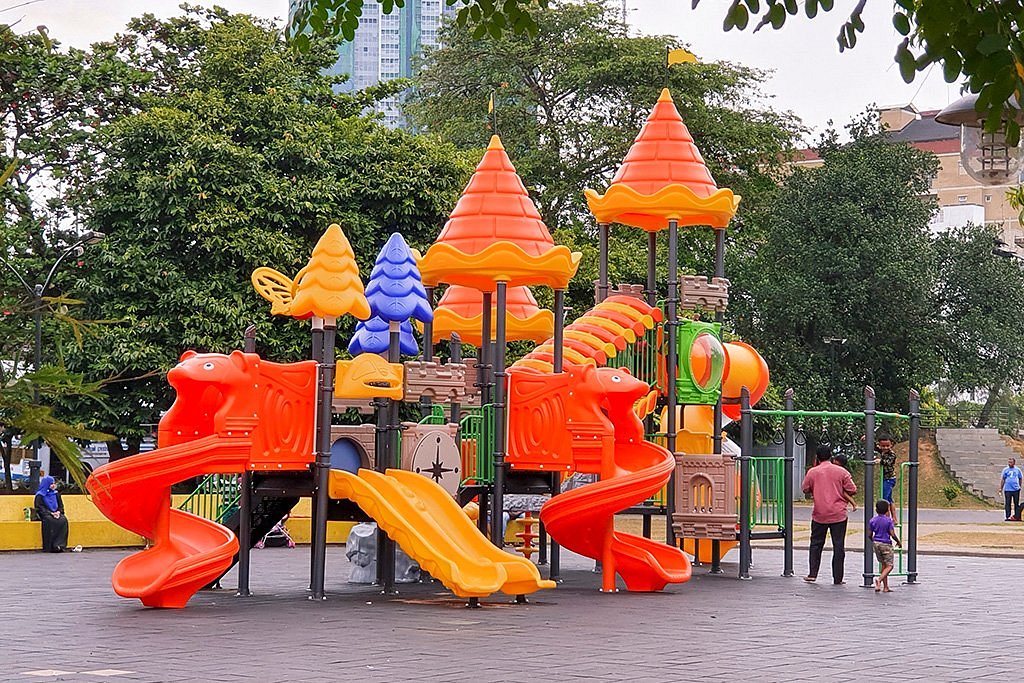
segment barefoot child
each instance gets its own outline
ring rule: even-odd
[[[889,515],[889,502],[883,498],[876,503],[876,515],[869,521],[869,530],[872,535],[875,553],[881,567],[880,575],[874,580],[874,587],[876,592],[891,592],[888,582],[888,577],[894,566],[894,552],[892,547],[893,541],[898,547],[902,547],[900,541],[895,535],[893,518]]]

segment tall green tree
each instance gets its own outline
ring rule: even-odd
[[[932,154],[888,141],[870,111],[848,127],[853,141],[841,145],[834,130],[825,135],[817,149],[822,165],[812,168],[796,168],[786,179],[776,200],[751,219],[759,225],[761,240],[748,252],[733,253],[731,314],[740,333],[760,350],[773,370],[773,382],[795,388],[801,404],[841,408],[861,405],[863,385],[873,385],[881,406],[898,407],[906,403],[908,389],[923,387],[939,377],[941,332],[937,324],[935,257],[927,226],[934,207],[927,193],[938,164]]]
[[[1000,2],[978,2],[970,0],[896,0],[893,4],[892,25],[897,33],[894,58],[905,81],[910,82],[939,63],[948,83],[964,79],[970,92],[979,94],[978,107],[994,130],[1011,96],[1024,90],[1024,41],[1021,37],[1024,0],[1004,0]],[[500,4],[490,0],[444,0],[448,6],[458,5],[457,24],[470,30],[474,38],[497,38],[509,34],[532,37],[541,35],[539,13],[549,7],[548,0],[506,0]],[[365,0],[295,0],[288,30],[299,50],[309,49],[309,33],[340,36],[353,41]],[[823,17],[835,7],[834,0],[731,0],[724,6],[724,30],[751,28],[755,32],[766,26],[779,29],[802,10],[808,19]],[[858,0],[841,26],[837,39],[839,51],[852,49],[866,28],[863,16],[866,0]],[[376,0],[385,15],[405,6],[404,0]],[[1012,119],[1008,122],[1010,144],[1015,144],[1020,132],[1019,122]],[[691,0],[694,9],[702,0]]]
[[[979,426],[986,424],[993,406],[1008,393],[1019,389],[1024,381],[1024,327],[1021,323],[1021,312],[1024,308],[1024,269],[1019,259],[1001,258],[993,254],[993,243],[998,233],[991,227],[969,225],[949,230],[936,238],[935,245],[938,270],[937,296],[940,307],[945,384],[954,390],[971,392],[985,391],[987,398],[979,418]]]
[[[253,293],[248,277],[257,266],[269,265],[292,275],[304,265],[316,240],[332,221],[342,224],[364,268],[369,267],[385,235],[397,230],[420,248],[431,242],[472,169],[450,145],[385,128],[360,114],[374,96],[336,94],[332,88],[337,81],[321,71],[334,60],[333,45],[316,45],[307,53],[295,55],[272,25],[244,16],[190,8],[184,16],[164,22],[149,16],[132,22],[117,42],[124,60],[156,75],[139,111],[100,131],[105,152],[83,207],[86,224],[107,234],[95,257],[86,264],[75,287],[92,317],[119,321],[69,354],[69,366],[91,378],[115,378],[105,386],[109,411],[76,406],[92,425],[126,440],[131,451],[170,402],[172,392],[162,376],[184,350],[225,351],[240,347],[243,328],[255,322],[260,353],[282,362],[308,357],[308,324],[271,318],[266,304]]]

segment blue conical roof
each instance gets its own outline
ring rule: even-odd
[[[421,322],[433,321],[433,315],[414,256],[401,234],[396,232],[392,234],[378,255],[367,284],[366,297],[373,315],[387,321],[406,321],[410,318],[414,318]]]
[[[360,321],[357,326],[348,346],[348,351],[355,356],[361,353],[373,353],[382,354],[388,352],[390,343],[390,326],[388,321],[376,316],[364,321]],[[405,355],[417,355],[419,350],[410,321],[406,319],[400,323],[400,352]]]

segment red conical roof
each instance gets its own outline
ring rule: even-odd
[[[436,242],[450,245],[466,255],[477,254],[495,242],[502,241],[514,243],[530,256],[539,256],[549,251],[554,245],[553,240],[497,135],[491,137],[488,148],[456,205]]]

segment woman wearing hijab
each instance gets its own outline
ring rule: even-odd
[[[68,524],[67,519],[64,515],[64,507],[60,494],[57,490],[54,478],[50,476],[41,477],[39,488],[35,494],[34,505],[36,513],[42,524],[42,551],[58,553],[63,552],[67,545],[68,535]]]

